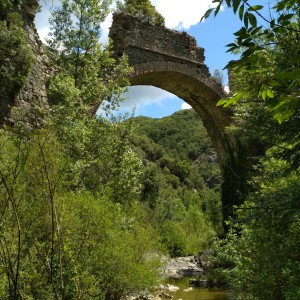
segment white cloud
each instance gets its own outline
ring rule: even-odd
[[[227,85],[225,85],[224,88],[225,92],[228,93],[230,92],[229,86]]]
[[[48,36],[50,30],[49,25],[50,27],[48,20],[50,16],[50,7],[46,7],[48,8],[44,8],[36,15],[35,20],[36,27],[40,38],[43,43],[46,43],[46,39]]]
[[[156,104],[161,102],[165,99],[176,98],[176,96],[162,89],[151,86],[131,86],[128,91],[123,95],[126,99],[121,105],[120,109],[129,110],[131,110],[134,106],[137,110],[138,109],[143,106],[147,106],[156,103]]]
[[[183,110],[187,109],[191,109],[192,108],[188,103],[184,102],[183,101],[181,108]]]
[[[214,6],[211,0],[184,0],[184,2],[180,0],[151,0],[152,3],[161,14],[165,17],[166,25],[167,27],[181,29],[187,29],[191,26],[197,24],[208,8]],[[59,0],[54,0],[45,5],[44,6],[42,2],[42,7],[41,11],[37,14],[36,19],[36,25],[42,41],[45,42],[45,38],[48,36],[49,30],[49,24],[48,20],[50,16],[50,9],[58,5]],[[112,14],[110,14],[102,24],[102,28],[103,32],[101,42],[106,43],[108,40],[108,33],[112,20]]]
[[[183,0],[151,0],[152,3],[156,8],[165,18],[166,26],[172,28],[187,29],[191,26],[197,24],[208,8],[215,6],[212,2],[212,0],[187,0],[181,1]]]
[[[105,20],[101,25],[101,30],[102,28],[101,35],[100,39],[101,43],[106,44],[108,43],[108,39],[109,29],[111,27],[112,21],[112,13],[109,13]]]

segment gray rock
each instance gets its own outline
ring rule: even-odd
[[[167,277],[176,278],[180,278],[186,276],[188,277],[193,276],[200,276],[204,275],[204,271],[201,265],[201,262],[197,257],[193,256],[190,256],[186,257],[179,257],[170,259],[164,271],[164,275]]]

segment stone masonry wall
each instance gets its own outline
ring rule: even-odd
[[[47,97],[45,83],[47,76],[51,75],[51,71],[47,63],[47,56],[44,54],[42,44],[40,40],[37,32],[33,24],[27,24],[27,29],[26,27],[28,41],[32,48],[35,56],[35,61],[31,70],[28,76],[27,83],[19,93],[15,99],[16,103],[14,104],[21,106],[28,107],[33,100],[41,105],[47,105],[48,102]]]
[[[21,106],[25,110],[29,109],[32,102],[44,107],[48,107],[48,102],[45,83],[47,77],[52,74],[51,68],[49,68],[48,64],[47,57],[44,53],[44,49],[34,24],[34,19],[38,6],[38,0],[27,0],[22,8],[21,13],[24,23],[24,27],[27,36],[27,40],[33,51],[35,58],[31,71],[28,75],[27,82],[16,97],[15,99],[10,99],[9,103],[9,108],[16,106]],[[0,120],[0,123],[9,121],[10,122],[14,122],[10,118],[10,114],[8,109],[8,114],[4,120]]]
[[[113,23],[109,35],[113,42],[116,55],[121,56],[125,51],[129,58],[129,63],[132,65],[147,63],[150,61],[184,62],[188,64],[192,64],[199,68],[210,76],[208,69],[204,63],[204,49],[197,46],[195,38],[188,35],[187,33],[175,31],[162,26],[153,25],[147,21],[143,21],[133,16],[123,13],[119,13],[113,15]]]

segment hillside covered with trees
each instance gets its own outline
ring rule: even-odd
[[[222,213],[220,193],[220,187],[221,177],[216,154],[201,120],[194,110],[182,110],[170,116],[159,119],[154,119],[146,117],[137,117],[129,121],[133,124],[135,131],[133,143],[134,150],[143,162],[141,201],[151,217],[151,222],[157,230],[162,241],[172,256],[180,256],[199,253],[199,251],[208,248],[214,237],[222,232]]]

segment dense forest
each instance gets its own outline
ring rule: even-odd
[[[143,162],[144,170],[142,177],[141,202],[152,217],[151,223],[157,230],[161,240],[171,256],[180,256],[198,253],[203,250],[208,248],[216,234],[222,234],[222,211],[220,193],[221,176],[216,154],[201,120],[194,110],[184,110],[176,113],[171,116],[160,119],[154,119],[146,117],[137,117],[128,121],[132,122],[135,129],[134,143],[134,150]]]
[[[249,1],[216,0],[216,7],[208,10],[203,18],[207,18],[212,12],[216,17],[223,5],[232,10],[242,22],[243,26],[234,34],[236,39],[227,46],[229,52],[239,54],[239,59],[229,62],[227,66],[231,77],[231,93],[228,98],[219,101],[219,105],[232,108],[235,113],[235,122],[231,128],[241,139],[250,145],[255,143],[263,148],[263,153],[255,164],[253,170],[248,177],[249,187],[244,204],[236,208],[236,213],[229,224],[230,228],[227,239],[219,242],[215,259],[215,267],[219,267],[220,274],[225,277],[233,288],[235,299],[300,299],[300,258],[299,254],[300,242],[300,158],[299,154],[300,144],[300,105],[299,98],[300,76],[300,1],[288,0],[273,1],[270,5],[253,4]]]
[[[125,56],[117,61],[113,57],[110,45],[104,46],[99,43],[101,24],[109,13],[111,1],[61,0],[61,7],[53,11],[48,45],[44,50],[50,65],[57,70],[46,82],[49,106],[42,106],[33,98],[27,107],[15,106],[11,109],[9,117],[0,129],[0,299],[118,299],[154,286],[158,283],[162,264],[161,255],[173,256],[195,254],[205,249],[213,250],[210,260],[214,275],[231,287],[234,299],[279,299],[296,300],[300,298],[300,207],[299,203],[300,187],[300,117],[299,113],[300,55],[300,6],[297,0],[279,0],[272,3],[268,17],[264,15],[264,7],[240,0],[215,0],[216,6],[206,12],[205,19],[213,12],[216,17],[223,6],[229,7],[243,21],[243,27],[235,33],[236,40],[228,46],[230,51],[239,55],[239,59],[229,63],[232,92],[218,103],[231,108],[234,114],[234,122],[228,130],[246,145],[258,144],[262,150],[260,158],[256,156],[247,180],[248,190],[241,195],[245,202],[234,209],[235,213],[229,221],[224,235],[220,191],[221,179],[217,156],[196,113],[191,110],[181,111],[162,119],[115,117],[111,112],[122,100],[121,96],[129,83],[128,76],[131,70]],[[0,4],[0,97],[1,118],[7,114],[7,104],[13,100],[25,84],[35,59],[33,51],[29,44],[22,10],[26,0],[3,0]],[[137,1],[127,0],[116,8],[161,26],[164,22],[163,17],[155,11],[149,0]],[[90,107],[105,100],[106,117],[90,117]]]

